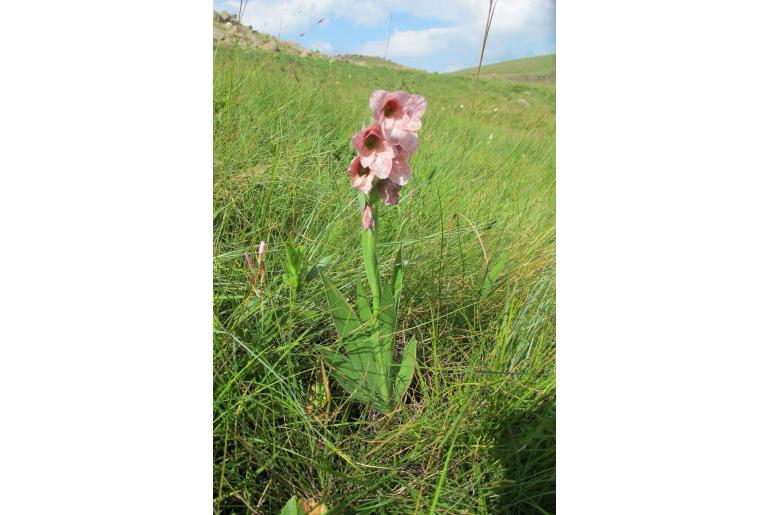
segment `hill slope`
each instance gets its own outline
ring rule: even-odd
[[[556,74],[556,55],[546,55],[520,59],[511,60],[482,66],[480,76],[483,78],[530,82],[531,81],[554,81]],[[474,67],[451,73],[452,75],[475,76],[476,72],[476,67]]]
[[[269,52],[286,54],[296,56],[309,56],[327,60],[331,60],[363,66],[375,67],[379,66],[397,69],[413,69],[380,57],[367,56],[354,54],[332,55],[326,55],[317,50],[305,48],[296,41],[278,39],[272,35],[254,30],[252,26],[241,24],[236,16],[230,14],[226,11],[220,12],[213,10],[213,39],[216,46],[237,46],[244,49],[257,49]]]

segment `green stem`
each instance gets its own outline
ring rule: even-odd
[[[379,321],[380,304],[381,298],[379,273],[376,252],[376,228],[378,220],[376,204],[370,206],[372,210],[372,218],[374,222],[374,228],[364,229],[362,235],[363,259],[366,273],[372,294],[373,320]]]

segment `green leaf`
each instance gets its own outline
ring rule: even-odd
[[[386,397],[385,379],[369,356],[370,347],[363,342],[377,337],[376,332],[369,338],[356,338],[356,345],[359,350],[353,352],[352,356],[346,356],[341,353],[322,349],[323,358],[329,363],[331,375],[343,389],[355,399],[367,405],[371,405],[384,414],[390,409],[390,398]]]
[[[340,293],[336,286],[321,272],[320,272],[334,321],[340,339],[344,339],[354,331],[361,327],[361,323],[350,306]]]
[[[495,284],[497,276],[499,275],[506,263],[507,259],[504,255],[489,268],[485,277],[480,294],[480,299],[485,299],[490,293]]]
[[[279,515],[305,515],[304,511],[298,503],[296,496],[292,496],[286,504],[282,509]]]
[[[360,317],[363,323],[370,320],[372,316],[367,297],[366,297],[361,280],[358,280],[356,283],[357,303]]]
[[[379,323],[380,335],[379,339],[380,349],[380,361],[385,372],[388,388],[388,397],[392,397],[392,384],[391,379],[393,375],[392,371],[393,359],[394,335],[396,322],[395,306],[390,286],[387,282],[383,282],[382,295],[382,303]]]
[[[400,401],[405,394],[413,378],[416,366],[416,340],[413,336],[409,341],[403,353],[399,369],[394,386],[394,394],[396,399]]]
[[[329,365],[330,369],[330,373],[337,383],[354,398],[360,401],[364,402],[368,401],[365,371],[363,373],[354,362],[339,352],[326,350],[322,350],[322,355]]]
[[[310,270],[305,277],[305,281],[309,281],[315,278],[322,271],[330,266],[334,260],[334,256],[329,255],[320,259]]]
[[[395,305],[391,288],[387,282],[382,282],[381,301],[381,309],[380,326],[385,328],[392,334],[395,329],[396,322],[395,309]]]
[[[372,331],[368,332],[361,332],[342,340],[342,346],[353,367],[358,370],[365,379],[369,380],[374,374],[376,363],[372,358]]]
[[[298,252],[290,240],[286,240],[286,252],[285,261],[286,269],[290,276],[299,276],[298,262],[299,264],[299,254]]]

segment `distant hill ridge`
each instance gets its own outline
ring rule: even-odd
[[[539,81],[546,81],[550,82],[555,81],[556,73],[556,55],[545,55],[505,61],[497,63],[485,65],[481,67],[480,77],[488,79],[499,79],[530,82]],[[477,67],[451,72],[452,75],[475,76]]]

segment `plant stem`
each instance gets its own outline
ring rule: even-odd
[[[372,213],[372,218],[374,222],[374,227],[369,229],[364,229],[362,235],[363,260],[368,280],[372,294],[372,317],[375,322],[379,320],[381,294],[380,289],[380,283],[376,251],[376,228],[378,220],[378,212],[376,204],[371,205]]]

